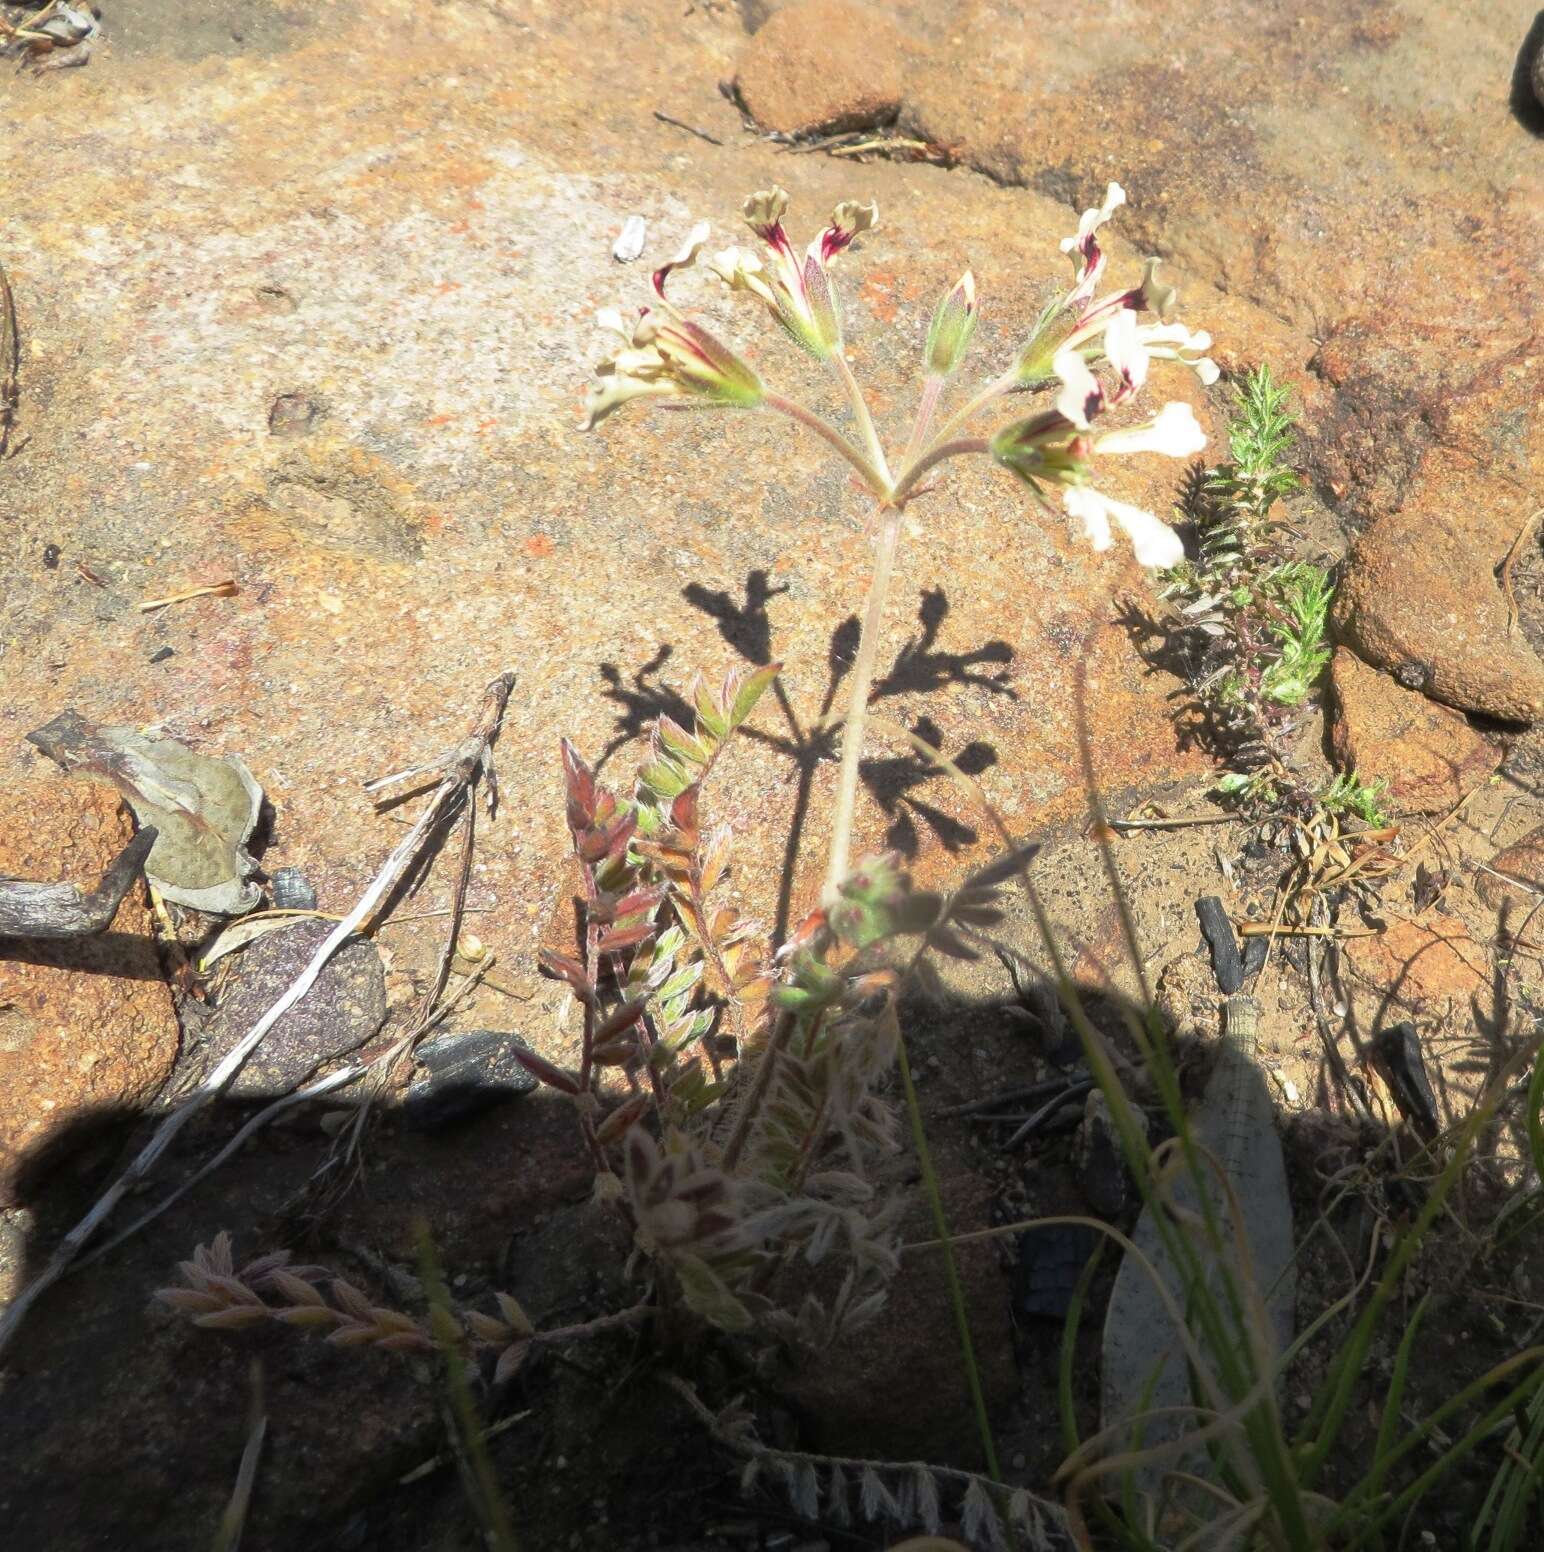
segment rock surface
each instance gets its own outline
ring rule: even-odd
[[[1486,904],[1495,910],[1532,911],[1544,897],[1544,825],[1531,831],[1520,840],[1498,852],[1490,860],[1489,866],[1494,872],[1477,874],[1475,881],[1476,892]]]
[[[1502,755],[1501,747],[1470,726],[1464,715],[1399,684],[1393,677],[1365,664],[1350,650],[1341,646],[1333,658],[1332,677],[1335,706],[1331,731],[1335,757],[1345,770],[1354,771],[1365,783],[1386,779],[1393,806],[1404,811],[1431,811],[1449,808],[1495,768]]]
[[[875,127],[895,118],[902,98],[906,39],[892,18],[879,8],[853,0],[800,0],[777,11],[754,35],[741,53],[733,82],[749,114],[765,129],[793,135],[841,132]]]
[[[0,939],[0,1207],[25,1193],[34,1169],[57,1163],[66,1147],[88,1141],[94,1128],[129,1116],[152,1099],[170,1073],[179,1049],[178,1024],[160,965],[142,885],[132,887],[107,932],[91,938],[47,942]],[[134,832],[117,794],[101,783],[45,777],[0,786],[0,874],[93,882]]]
[[[1384,1004],[1419,1012],[1442,1013],[1449,1004],[1466,1011],[1470,999],[1486,987],[1488,978],[1485,955],[1460,918],[1436,910],[1425,913],[1419,920],[1395,919],[1385,932],[1373,937],[1351,939],[1344,948],[1353,972]],[[1379,1023],[1396,1021],[1385,1015]]]
[[[513,1051],[526,1043],[512,1031],[474,1030],[439,1036],[420,1045],[413,1054],[420,1069],[403,1099],[402,1116],[406,1125],[430,1129],[460,1121],[514,1098],[534,1092],[539,1082],[519,1061]]]
[[[1491,552],[1470,533],[1435,513],[1415,508],[1386,517],[1358,541],[1350,555],[1333,611],[1337,634],[1363,658],[1448,705],[1513,722],[1532,722],[1544,714],[1544,665],[1519,633],[1508,629],[1505,601],[1493,573],[1506,551]]]
[[[225,1092],[227,1098],[237,1101],[275,1099],[295,1090],[324,1063],[358,1048],[379,1028],[387,1012],[385,977],[379,954],[369,941],[348,940],[329,960],[306,995],[270,1029]],[[217,1009],[207,1048],[209,1066],[215,1066],[237,1044],[302,971],[335,924],[318,920],[303,920],[268,933],[228,958],[216,989]]]

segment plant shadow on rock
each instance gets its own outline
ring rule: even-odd
[[[786,731],[750,726],[741,735],[771,748],[795,764],[798,784],[782,862],[772,938],[774,948],[785,940],[789,926],[794,872],[818,766],[839,759],[840,730],[826,725],[858,645],[859,621],[852,615],[833,628],[828,644],[825,682],[816,716],[805,725],[778,680],[772,688]],[[1008,676],[1015,649],[999,638],[964,652],[939,649],[938,642],[950,605],[942,587],[922,592],[917,617],[920,629],[900,646],[887,673],[875,679],[870,704],[903,695],[928,695],[952,686],[972,686],[1017,700]],[[884,845],[911,859],[917,855],[919,840],[913,816],[922,820],[951,855],[977,842],[979,832],[912,794],[918,786],[947,777],[913,751],[861,761],[860,775],[868,792],[891,820]],[[662,714],[690,727],[695,713],[683,694],[662,683],[658,677],[674,652],[667,642],[625,680],[617,664],[602,663],[603,696],[619,707],[615,731],[595,763],[598,772],[627,744],[646,735]],[[773,628],[767,605],[789,589],[772,583],[765,569],[748,572],[742,598],[692,582],[682,590],[686,601],[714,620],[724,641],[748,664],[762,668],[773,661]],[[997,762],[994,747],[975,739],[951,755],[967,775],[977,776]],[[924,717],[913,722],[912,732],[942,750],[943,737],[935,723]]]

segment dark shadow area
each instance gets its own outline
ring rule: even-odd
[[[1534,84],[1536,78],[1544,82],[1544,67],[1540,67],[1541,73],[1536,76],[1535,71],[1544,52],[1544,9],[1536,15],[1518,51],[1510,84],[1509,107],[1514,119],[1535,137],[1544,137],[1544,108]]]
[[[514,1294],[541,1329],[588,1321],[638,1301],[648,1284],[625,1274],[633,1235],[610,1204],[596,1199],[572,1104],[545,1090],[428,1134],[401,1131],[390,1113],[369,1134],[362,1182],[314,1213],[312,1186],[333,1142],[318,1121],[336,1099],[270,1127],[140,1234],[47,1292],[9,1354],[0,1441],[12,1496],[11,1545],[75,1552],[104,1545],[204,1552],[241,1456],[251,1360],[261,1362],[271,1427],[244,1545],[251,1552],[376,1545],[426,1552],[472,1520],[446,1445],[433,1368],[398,1354],[334,1346],[315,1333],[267,1322],[246,1331],[208,1331],[150,1301],[194,1248],[230,1231],[237,1269],[275,1248],[348,1279],[379,1305],[421,1315],[414,1223],[427,1218],[457,1304],[491,1313],[494,1288]],[[973,1465],[973,1424],[955,1354],[947,1284],[937,1258],[907,1255],[884,1316],[815,1360],[750,1367],[736,1341],[631,1332],[537,1354],[506,1386],[490,1386],[491,1352],[473,1366],[479,1415],[502,1428],[489,1442],[495,1476],[527,1544],[617,1551],[652,1529],[662,1545],[696,1545],[729,1515],[771,1546],[784,1534],[872,1552],[898,1537],[800,1514],[781,1491],[739,1495],[737,1460],[714,1445],[660,1378],[680,1375],[714,1408],[743,1395],[765,1437],[839,1453]],[[1032,942],[1008,951],[999,995],[963,998],[932,977],[903,993],[898,1007],[936,1169],[957,1233],[1065,1214],[1132,1228],[1141,1198],[1119,1155],[1090,1123],[1083,1053]],[[1045,1492],[1065,1452],[1054,1417],[1066,1315],[1096,1233],[1017,1228],[1000,1239],[959,1246],[960,1266],[1001,1455],[1023,1459],[1015,1479]],[[122,1164],[124,1140],[143,1144],[150,1118],[119,1108],[76,1118],[24,1162],[22,1197],[32,1219],[18,1252],[17,1285],[32,1277]],[[1344,1292],[1345,1268],[1384,1221],[1399,1167],[1343,1117],[1328,1117],[1310,1158],[1364,1171],[1366,1182],[1326,1225],[1339,1246],[1299,1269],[1300,1327]],[[215,1154],[250,1112],[214,1106],[190,1125],[108,1226],[120,1229]],[[1104,1313],[1119,1258],[1109,1253],[1087,1290],[1074,1348],[1072,1406],[1085,1438],[1098,1426]],[[908,1243],[933,1235],[893,1076],[883,1091],[903,1143],[876,1183],[905,1202],[900,1234]],[[1082,1004],[1127,1073],[1141,1060],[1128,1028],[1140,1011],[1100,984],[1078,984]],[[1174,1041],[1191,1100],[1206,1084],[1212,1040]],[[1317,1175],[1295,1193],[1301,1235],[1319,1216]],[[973,882],[1016,892],[1016,872],[999,861],[975,872]],[[1149,1091],[1133,1089],[1157,1143],[1168,1121]],[[983,922],[965,945],[989,963],[999,922]],[[1352,1406],[1379,1400],[1382,1372],[1370,1365]]]
[[[0,963],[43,965],[88,974],[127,979],[157,981],[163,979],[163,972],[153,941],[137,935],[109,930],[92,936],[67,939],[34,939],[0,938]]]

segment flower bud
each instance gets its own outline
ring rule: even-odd
[[[953,374],[962,362],[978,320],[978,309],[972,272],[967,270],[951,291],[940,301],[931,321],[924,352],[926,368],[930,374],[945,377]]]
[[[1021,479],[1038,495],[1041,482],[1065,485],[1079,483],[1088,476],[1088,441],[1057,411],[1048,411],[1004,427],[991,438],[989,450],[993,459]]]

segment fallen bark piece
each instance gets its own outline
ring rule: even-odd
[[[403,1122],[416,1128],[433,1129],[461,1121],[539,1088],[538,1079],[517,1059],[516,1049],[529,1049],[525,1041],[511,1031],[479,1030],[438,1037],[421,1045],[414,1054],[423,1072],[409,1087],[402,1108]]]
[[[0,878],[0,937],[55,939],[90,936],[103,932],[115,917],[127,891],[139,873],[159,834],[155,827],[147,827],[132,838],[92,888],[84,891],[76,884],[63,882],[47,883]]]
[[[28,735],[28,741],[67,770],[89,770],[111,781],[131,807],[141,825],[159,832],[145,864],[145,874],[167,900],[216,915],[239,915],[254,908],[262,894],[250,877],[257,865],[243,847],[256,827],[263,791],[238,757],[211,758],[195,753],[173,738],[145,736],[128,727],[98,727],[69,709]]]

